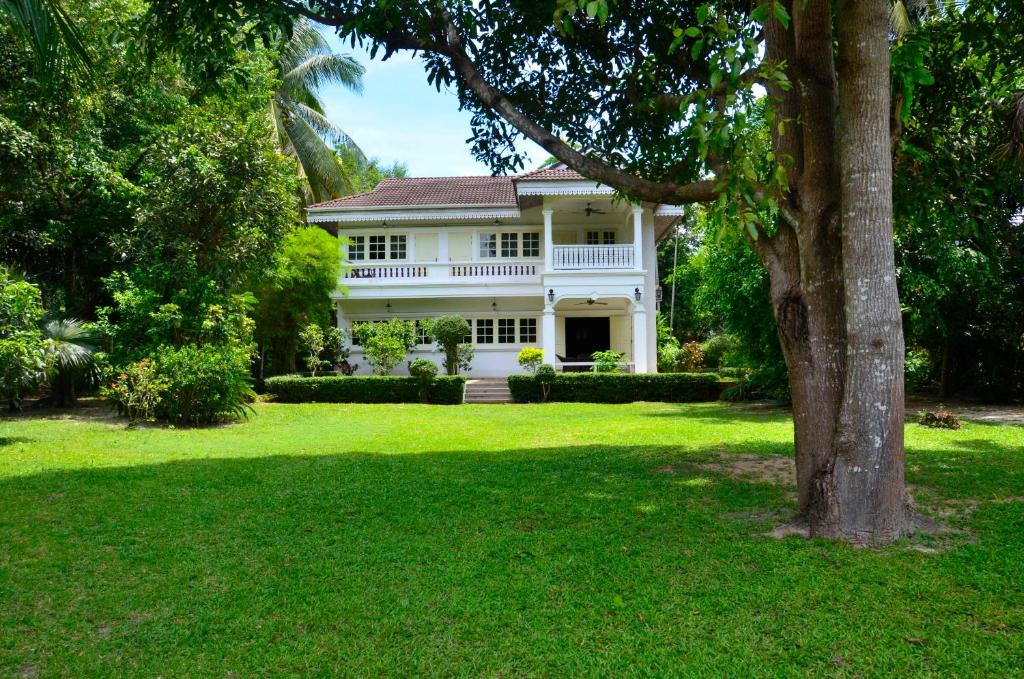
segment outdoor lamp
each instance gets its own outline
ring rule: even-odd
[[[548,291],[547,295],[549,302],[553,302],[555,297],[555,294],[553,288],[552,288]]]
[[[641,292],[638,286],[634,290],[634,298],[638,303],[641,299]]]

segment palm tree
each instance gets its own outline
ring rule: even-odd
[[[59,320],[51,320],[43,326],[44,335],[48,341],[48,362],[52,367],[54,374],[51,383],[50,404],[59,407],[69,407],[75,405],[74,381],[76,376],[93,368],[93,355],[96,349],[91,343],[95,339],[91,330],[81,320],[70,318]]]
[[[30,45],[35,56],[37,77],[44,81],[51,81],[56,75],[75,73],[87,79],[92,75],[92,62],[81,35],[70,19],[60,0],[0,0],[0,17],[6,17],[16,32]]]
[[[327,41],[310,21],[303,19],[295,23],[291,37],[284,46],[278,63],[280,85],[273,95],[270,104],[278,145],[284,154],[295,159],[302,182],[304,198],[307,203],[331,199],[352,192],[352,181],[333,147],[346,148],[364,163],[366,157],[349,136],[326,117],[318,93],[320,87],[327,84],[339,84],[355,92],[361,92],[364,68],[350,56],[333,53]]]

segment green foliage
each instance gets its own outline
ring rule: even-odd
[[[19,408],[22,396],[44,379],[48,368],[48,344],[39,326],[43,313],[39,288],[27,282],[14,279],[6,268],[0,267],[0,398],[8,401],[12,409]]]
[[[409,372],[412,377],[417,380],[419,386],[420,400],[423,403],[428,403],[430,388],[438,374],[438,367],[434,362],[424,358],[418,358],[410,362]]]
[[[931,356],[927,350],[922,348],[911,348],[907,350],[904,364],[905,378],[905,387],[907,392],[911,393],[917,390],[928,381],[932,368]]]
[[[357,336],[367,359],[373,367],[375,376],[389,375],[394,368],[404,360],[409,350],[416,346],[416,331],[414,322],[394,318],[384,322],[356,323],[353,327],[353,334]]]
[[[156,406],[157,418],[180,424],[198,425],[245,417],[251,409],[248,404],[255,398],[249,368],[251,355],[245,347],[209,345],[196,346],[192,344],[180,347],[160,347],[155,361],[158,374],[167,380],[166,394]]]
[[[158,371],[156,362],[148,358],[129,363],[110,377],[109,383],[101,389],[101,395],[114,403],[119,413],[128,418],[130,426],[139,422],[155,420],[157,407],[170,386],[170,380]]]
[[[558,373],[541,375],[540,369],[536,376],[520,375],[509,376],[508,383],[514,399],[518,402],[547,401],[565,401],[607,403],[628,403],[638,401],[687,402],[714,400],[718,398],[718,375],[704,373],[642,374],[586,373]],[[550,390],[545,396],[543,384],[550,384]]]
[[[518,364],[531,374],[535,373],[543,361],[543,350],[535,347],[523,347],[517,355]]]
[[[722,366],[730,365],[737,360],[737,355],[743,346],[737,336],[727,333],[718,333],[701,343],[700,347],[704,357],[704,366],[712,370],[719,370]]]
[[[408,176],[408,170],[405,164],[395,162],[389,166],[382,166],[377,158],[365,159],[360,154],[347,147],[338,145],[335,149],[340,159],[351,184],[352,193],[361,193],[373,190],[381,180],[388,178],[403,178]]]
[[[623,359],[623,354],[613,350],[597,351],[592,354],[593,367],[593,372],[598,373],[617,373],[621,372],[621,363]]]
[[[252,289],[258,301],[252,313],[256,322],[255,335],[260,348],[261,363],[269,358],[270,373],[294,371],[296,339],[301,328],[310,324],[325,325],[329,319],[330,295],[337,288],[341,264],[338,239],[317,226],[293,229],[285,237],[275,256],[274,264],[269,271],[255,273]]]
[[[293,375],[269,377],[265,383],[266,392],[274,397],[276,401],[288,403],[416,403],[422,401],[422,383],[419,378],[398,376],[375,376],[343,377],[333,376],[312,378]],[[462,376],[440,376],[432,379],[426,391],[426,402],[434,404],[462,404],[466,378]]]
[[[553,366],[549,364],[542,364],[537,369],[533,377],[534,379],[533,384],[539,386],[541,401],[546,403],[550,397],[551,386],[556,382],[558,374]]]
[[[328,328],[326,331],[317,324],[310,324],[300,332],[299,337],[307,353],[304,360],[310,373],[314,378],[319,370],[327,370],[333,367],[339,355],[344,339],[344,332],[337,328]]]
[[[83,41],[83,37],[60,0],[3,0],[0,4],[0,18],[7,18],[19,37],[30,45],[34,58],[34,76],[47,85],[51,85],[62,76],[66,78],[76,76],[88,81],[94,72],[92,59]]]
[[[76,400],[74,390],[76,377],[84,377],[91,380],[96,377],[94,360],[96,335],[91,325],[72,318],[47,321],[43,326],[43,331],[47,341],[48,363],[51,367],[50,385],[51,389],[50,400],[51,404],[60,407],[72,406]]]
[[[444,369],[449,376],[459,374],[460,370],[468,370],[473,358],[472,346],[464,342],[466,336],[471,335],[472,331],[470,324],[462,316],[448,315],[435,319],[428,324],[427,331],[436,341],[438,350],[444,354]]]

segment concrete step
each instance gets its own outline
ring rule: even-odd
[[[506,380],[502,379],[490,378],[492,379],[475,379],[467,381],[464,399],[465,403],[509,403],[513,401]]]

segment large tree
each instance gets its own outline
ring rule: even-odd
[[[201,31],[204,45],[237,31],[218,17],[257,9],[250,31],[301,14],[336,28],[341,37],[367,41],[387,54],[403,49],[421,53],[430,81],[457,89],[463,106],[473,111],[474,149],[498,173],[523,165],[515,143],[525,136],[580,173],[615,188],[631,199],[670,204],[721,203],[732,222],[742,224],[770,276],[770,294],[789,371],[794,408],[796,461],[801,516],[812,534],[873,543],[892,541],[918,525],[903,482],[903,342],[893,254],[889,3],[885,0],[792,0],[681,2],[666,0],[484,0],[397,0],[385,3],[350,0],[248,3],[221,0],[182,12],[178,3],[158,2],[152,7],[157,30],[195,43],[194,31]],[[754,138],[760,126],[751,126],[751,111],[762,92],[767,92],[768,145]]]

